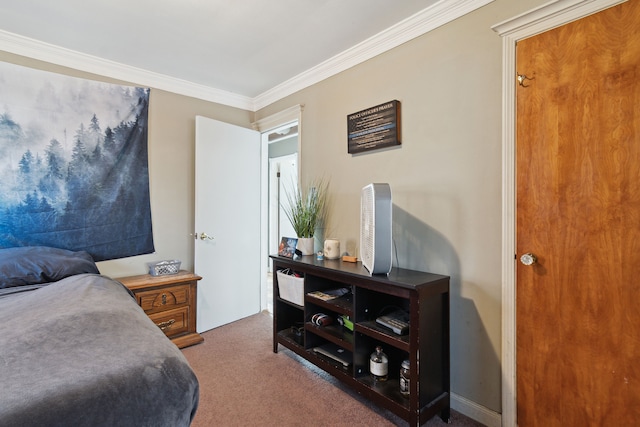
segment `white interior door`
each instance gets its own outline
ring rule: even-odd
[[[196,118],[195,173],[195,225],[194,270],[203,279],[198,283],[197,331],[201,332],[223,325],[259,312],[261,284],[260,243],[261,236],[260,223],[260,175],[260,134],[253,130],[199,116]]]

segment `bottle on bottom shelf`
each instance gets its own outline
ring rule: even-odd
[[[370,372],[375,382],[376,381],[386,381],[388,377],[388,357],[383,351],[382,346],[377,346],[375,350],[370,357]]]
[[[400,392],[403,396],[408,397],[410,393],[410,360],[404,360],[401,365],[399,382],[400,388]]]

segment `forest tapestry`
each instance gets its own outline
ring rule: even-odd
[[[147,132],[149,89],[111,84],[67,76],[0,62],[0,248],[23,246],[49,246],[72,250],[85,250],[99,261],[154,252],[149,192]]]

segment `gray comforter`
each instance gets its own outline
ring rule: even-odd
[[[80,274],[31,290],[16,288],[14,293],[0,295],[0,426],[188,426],[196,412],[199,393],[198,381],[180,350],[149,319],[121,283],[97,274]]]

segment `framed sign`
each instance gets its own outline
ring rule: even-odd
[[[400,101],[394,100],[348,115],[347,119],[348,125],[348,153],[352,154],[377,149],[399,145],[401,144],[400,133]]]

